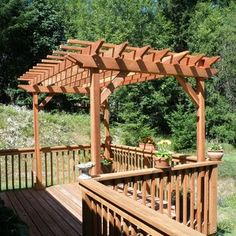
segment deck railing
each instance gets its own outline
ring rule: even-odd
[[[61,184],[75,181],[79,174],[75,167],[81,160],[89,159],[90,153],[90,145],[72,145],[74,146],[69,146],[47,147],[41,148],[42,166],[43,186],[49,186],[55,184]],[[0,191],[13,189],[30,188],[34,186],[35,180],[35,165],[34,148],[21,148],[17,149],[0,150]],[[116,172],[125,171],[148,168],[153,168],[153,158],[154,154],[152,152],[138,148],[118,145],[111,145],[111,149],[113,160],[113,171]],[[195,162],[197,158],[184,155],[176,154],[173,157],[172,165]],[[101,148],[105,148],[103,144]]]
[[[210,234],[216,232],[217,179],[217,166],[218,162],[207,162],[200,162],[192,164],[187,164],[179,165],[167,170],[155,169],[149,169],[108,174],[101,177],[96,178],[96,180],[129,197],[156,211],[167,215],[171,218],[196,230],[205,234]]]
[[[154,163],[153,160],[154,156],[155,156],[153,152],[148,150],[142,149],[138,147],[133,147],[121,145],[117,145],[111,144],[111,151],[113,159],[113,166],[114,172],[118,172],[125,171],[141,169],[154,167]],[[181,164],[191,163],[195,163],[198,159],[194,156],[187,155],[181,154],[173,154],[172,157],[172,161],[171,166],[175,166]]]
[[[135,201],[123,195],[92,179],[90,180],[83,180],[79,181],[83,194],[83,236],[94,236],[100,235],[104,236],[111,235],[109,236],[118,235],[177,235],[181,236],[188,235],[188,236],[192,235],[196,236],[202,234],[175,221]]]
[[[75,145],[71,146],[65,146],[49,147],[41,148],[42,167],[43,185],[47,187],[48,186],[56,184],[61,184],[65,183],[74,182],[79,175],[79,171],[76,170],[76,164],[85,159],[88,159],[90,155],[90,145]],[[22,148],[20,149],[16,149],[0,150],[0,191],[13,189],[32,188],[35,182],[35,163],[34,148]]]

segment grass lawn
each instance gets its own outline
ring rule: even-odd
[[[236,151],[234,151],[229,154],[226,153],[223,158],[223,162],[219,167],[219,171],[218,192],[218,231],[217,235],[236,235]]]

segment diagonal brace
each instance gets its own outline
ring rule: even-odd
[[[125,78],[129,73],[130,72],[121,72],[119,73],[118,73],[116,77],[112,80],[102,92],[101,95],[101,104],[105,101],[112,92],[114,92],[115,89],[123,82]]]
[[[175,77],[179,83],[183,88],[184,90],[189,96],[196,106],[197,108],[199,105],[199,100],[196,92],[192,87],[184,78],[179,76],[175,76]]]
[[[39,111],[43,110],[43,109],[48,102],[51,101],[52,97],[53,99],[54,94],[49,94],[39,105],[38,107]]]

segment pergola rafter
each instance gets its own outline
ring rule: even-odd
[[[143,47],[135,47],[129,46],[127,42],[122,43],[118,45],[104,42],[104,40],[99,40],[94,42],[72,39],[67,41],[67,45],[61,45],[59,50],[53,51],[52,55],[49,55],[26,73],[19,77],[19,81],[24,81],[19,87],[33,94],[35,122],[37,122],[37,112],[45,106],[52,98],[54,94],[61,93],[82,93],[90,96],[91,128],[91,150],[92,160],[98,164],[93,173],[99,174],[100,126],[100,107],[103,103],[106,135],[109,135],[109,125],[108,96],[120,86],[158,79],[169,76],[174,76],[189,96],[195,105],[197,110],[197,157],[199,161],[205,161],[205,123],[204,84],[205,80],[217,74],[217,70],[212,65],[219,60],[219,57],[208,57],[202,54],[192,55],[187,51],[177,53],[172,52],[168,49],[157,50],[152,48],[148,45]],[[36,159],[39,158],[39,146],[38,127],[36,124],[35,129],[35,150]],[[38,93],[48,93],[48,97],[38,106]],[[194,77],[196,80],[196,89],[187,81],[187,77]],[[105,153],[108,153],[108,146],[110,138],[106,137],[106,149]],[[40,172],[39,168],[36,172]]]

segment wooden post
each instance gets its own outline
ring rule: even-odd
[[[42,189],[44,188],[42,182],[42,164],[40,152],[40,148],[39,129],[39,120],[38,111],[39,113],[38,104],[38,95],[37,93],[33,93],[33,113],[34,131],[34,143],[36,163],[36,181],[35,188],[38,189]]]
[[[100,138],[100,96],[99,75],[99,71],[95,70],[90,70],[90,81],[91,79],[90,85],[91,83],[90,92],[90,119],[91,131],[91,161],[95,163],[95,167],[92,170],[92,175],[96,175],[100,174],[101,167],[100,164],[100,145],[101,147]]]
[[[105,150],[104,155],[108,160],[111,156],[111,150],[110,148],[111,140],[109,126],[109,104],[108,99],[106,99],[103,104],[104,104],[104,121],[105,137]]]
[[[82,192],[82,212],[83,222],[82,227],[83,235],[85,236],[89,236],[94,235],[93,228],[91,225],[92,220],[93,221],[92,217],[93,218],[91,206],[91,201],[89,197],[86,193]]]
[[[210,173],[209,182],[209,221],[208,234],[212,234],[216,233],[217,229],[217,187],[218,171],[218,167],[217,165],[213,167],[212,168]]]
[[[200,161],[205,161],[205,95],[204,91],[205,87],[205,83],[203,79],[199,78],[196,78],[196,90],[199,101],[199,104],[197,108],[197,160]]]

